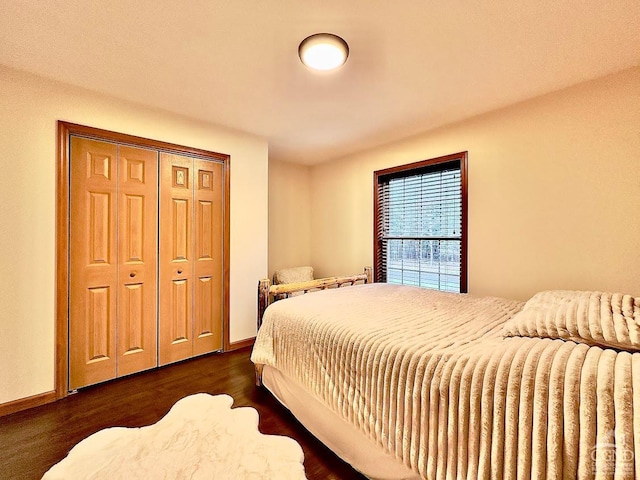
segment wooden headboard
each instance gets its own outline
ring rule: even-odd
[[[259,281],[258,288],[258,300],[257,327],[260,328],[264,312],[269,305],[278,300],[289,297],[293,293],[299,292],[306,293],[310,291],[321,290],[353,285],[357,283],[372,283],[373,279],[373,272],[372,267],[364,267],[364,272],[360,274],[350,276],[334,277],[327,277],[304,282],[284,284],[272,285],[270,279],[263,279]]]

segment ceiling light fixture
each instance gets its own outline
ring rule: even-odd
[[[300,44],[298,51],[300,59],[304,65],[314,70],[323,71],[330,71],[336,69],[345,63],[349,54],[349,48],[347,44],[341,37],[328,33],[318,33],[305,38]]]

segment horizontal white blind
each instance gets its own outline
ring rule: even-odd
[[[456,292],[460,292],[462,227],[462,196],[460,162],[449,162],[437,170],[431,169],[418,173],[409,171],[407,175],[381,178],[378,184],[378,225],[380,252],[377,268],[379,280],[391,283],[400,283]]]

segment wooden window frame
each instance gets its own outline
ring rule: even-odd
[[[55,316],[56,320],[55,337],[55,398],[60,399],[68,395],[68,374],[69,363],[68,358],[69,344],[68,340],[69,280],[69,240],[70,160],[69,156],[70,146],[70,139],[72,135],[104,141],[152,149],[164,152],[190,156],[223,163],[224,180],[223,247],[224,252],[223,265],[223,352],[246,346],[243,342],[231,344],[229,332],[230,224],[230,155],[169,143],[62,121],[57,121],[58,135],[56,177],[56,295]]]
[[[373,187],[374,201],[374,233],[373,238],[374,244],[373,248],[374,254],[374,279],[378,283],[380,274],[382,249],[380,237],[381,235],[379,223],[380,203],[378,196],[378,185],[384,180],[395,176],[399,177],[408,176],[423,170],[449,163],[459,162],[460,166],[461,184],[461,250],[460,293],[468,293],[468,257],[467,253],[468,247],[468,151],[448,155],[375,171]]]

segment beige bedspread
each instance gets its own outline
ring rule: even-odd
[[[523,307],[521,302],[495,298],[450,294],[390,284],[372,284],[314,293],[277,302],[267,309],[252,355],[252,361],[273,366],[295,381],[425,479],[463,478],[474,479],[589,479],[640,479],[640,355],[558,339],[513,337],[503,338],[503,324]]]

